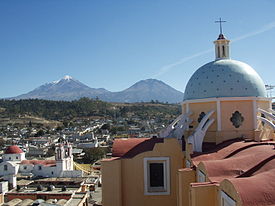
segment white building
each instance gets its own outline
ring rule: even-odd
[[[14,176],[19,173],[23,175],[33,174],[34,176],[41,177],[82,177],[82,171],[76,170],[73,169],[73,163],[72,146],[67,142],[64,141],[59,143],[56,147],[56,151],[55,160],[26,160],[25,154],[18,146],[14,145],[8,147],[3,155],[3,162],[0,163],[0,177]]]

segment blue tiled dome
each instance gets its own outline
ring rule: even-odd
[[[259,97],[266,97],[266,91],[265,86],[263,81],[254,69],[248,65],[242,62],[234,60],[228,59],[221,59],[206,64],[199,68],[192,76],[186,86],[184,96],[184,100],[198,99],[218,97],[246,97],[250,96]]]

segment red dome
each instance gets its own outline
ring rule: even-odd
[[[24,152],[18,147],[19,146],[14,145],[7,147],[7,148],[5,152],[5,154],[19,154]]]

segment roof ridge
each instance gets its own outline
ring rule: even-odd
[[[248,149],[248,148],[257,146],[266,145],[274,145],[275,147],[275,143],[270,142],[268,143],[258,142],[260,143],[255,143],[248,145],[245,146],[237,149],[229,154],[225,157],[223,158],[225,159],[229,158],[244,150]]]
[[[237,178],[248,177],[253,176],[251,175],[260,169],[266,164],[272,160],[275,159],[275,155],[272,155],[267,158],[261,161],[257,164],[255,165],[251,168],[242,174],[236,177]]]

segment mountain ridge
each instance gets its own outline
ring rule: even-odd
[[[111,102],[124,102],[128,103],[139,102],[148,102],[152,100],[161,102],[176,103],[183,101],[183,93],[173,88],[160,80],[155,79],[151,79],[141,80],[135,83],[131,86],[121,91],[115,92],[108,91],[104,88],[92,88],[86,85],[70,76],[66,75],[65,77],[59,80],[44,84],[27,93],[19,95],[18,96],[9,98],[10,99],[36,99],[57,100],[61,100],[70,101],[79,99],[83,97],[98,98],[104,101]]]

